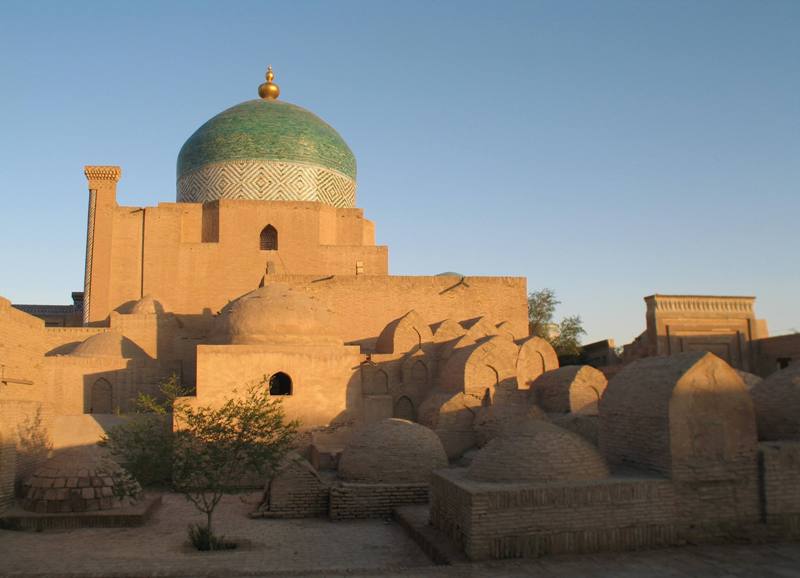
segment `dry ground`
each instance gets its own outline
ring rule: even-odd
[[[781,578],[800,577],[800,544],[706,546],[631,553],[556,557],[534,560],[435,567],[397,524],[378,521],[330,522],[326,520],[251,520],[244,516],[252,507],[237,496],[226,497],[218,509],[216,526],[225,536],[245,540],[244,547],[229,552],[199,553],[185,546],[185,529],[188,522],[202,521],[202,516],[179,495],[165,494],[163,504],[146,527],[125,529],[88,529],[37,533],[0,531],[0,575],[5,576],[304,576],[369,576],[477,578],[482,576],[572,578],[588,576],[628,578],[650,576],[659,578],[720,577],[748,577]],[[244,498],[252,502],[257,496],[249,495]]]
[[[398,524],[379,521],[361,521],[334,523],[324,519],[284,520],[248,519],[245,514],[253,509],[252,501],[257,501],[258,495],[226,496],[215,512],[215,529],[229,538],[246,542],[239,548],[231,551],[202,553],[186,546],[186,527],[191,522],[202,522],[205,517],[180,495],[164,494],[162,504],[147,525],[137,528],[91,528],[65,531],[29,532],[0,531],[0,574],[13,576],[31,574],[109,576],[115,574],[146,575],[225,575],[264,572],[281,573],[322,569],[331,570],[392,568],[429,565],[429,560]]]

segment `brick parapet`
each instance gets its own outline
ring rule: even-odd
[[[427,503],[429,499],[429,486],[416,484],[362,484],[341,482],[331,487],[330,494],[329,517],[333,520],[368,518],[378,518],[390,516],[396,506]]]

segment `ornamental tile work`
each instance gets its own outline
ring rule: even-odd
[[[241,199],[275,201],[314,201],[341,208],[355,208],[355,180],[335,171],[317,166],[264,160],[242,160],[207,165],[179,178],[177,201],[182,202],[206,202],[218,199]]]
[[[178,181],[186,175],[211,164],[227,161],[256,159],[299,163],[318,166],[332,170],[354,179],[356,175],[356,163],[354,155],[339,134],[329,125],[312,113],[302,108],[282,101],[270,100],[251,100],[232,107],[212,118],[203,125],[186,141],[179,154],[177,166]]]

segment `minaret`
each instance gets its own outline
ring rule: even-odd
[[[90,325],[104,320],[110,311],[109,294],[110,287],[113,229],[113,212],[117,205],[116,198],[116,187],[121,175],[121,169],[117,166],[86,166],[84,172],[88,181],[89,195],[84,296],[83,325]]]

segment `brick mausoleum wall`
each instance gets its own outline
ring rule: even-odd
[[[800,535],[800,442],[794,441],[760,443],[762,486],[762,494],[764,502],[764,508],[767,522],[781,526],[795,536]]]
[[[276,282],[286,283],[314,298],[331,312],[331,328],[346,342],[369,342],[376,339],[387,324],[413,310],[429,325],[449,318],[459,322],[485,316],[497,323],[508,320],[510,331],[515,335],[523,337],[528,335],[526,279],[517,277],[467,277],[463,284],[458,277],[364,275],[321,277],[294,275],[275,275],[269,277]]]
[[[680,539],[675,513],[675,495],[670,481],[662,479],[634,479],[614,478],[591,482],[534,485],[478,483],[465,479],[462,471],[435,472],[431,488],[431,520],[433,525],[445,533],[465,550],[468,557],[474,560],[538,556],[557,553],[617,550],[662,546],[677,543]]]
[[[0,512],[13,502],[15,484],[31,473],[47,455],[49,447],[49,429],[52,413],[50,389],[41,362],[45,344],[43,336],[44,326],[43,321],[13,308],[7,300],[0,297],[0,380],[0,413]]]
[[[391,515],[394,508],[402,505],[427,503],[429,498],[429,485],[405,484],[369,484],[343,483],[331,487],[330,498],[329,515],[332,520],[383,517]]]
[[[200,313],[205,306],[217,311],[229,301],[256,288],[265,271],[268,258],[276,272],[315,275],[355,275],[358,269],[369,275],[384,275],[388,268],[388,248],[374,245],[374,225],[364,218],[361,209],[340,209],[311,202],[270,202],[225,199],[204,205],[199,203],[162,203],[155,207],[128,207],[115,205],[113,188],[98,194],[93,232],[92,291],[89,313],[91,323],[101,321],[122,304],[139,298],[142,291],[155,295],[178,313]],[[260,250],[260,233],[268,223],[278,231],[278,250],[267,254]]]

